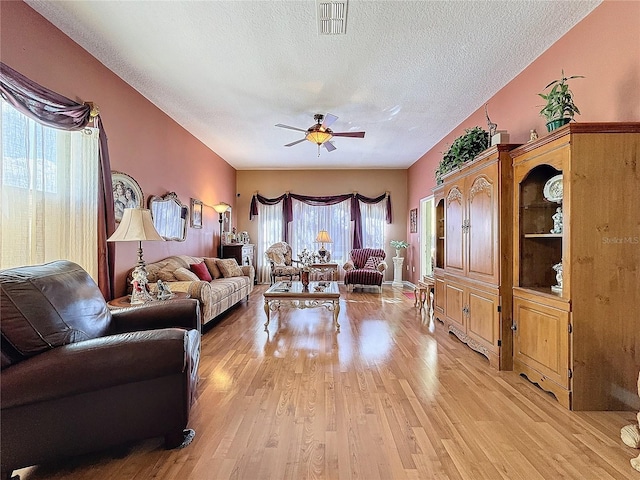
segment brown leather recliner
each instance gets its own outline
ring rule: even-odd
[[[197,300],[171,300],[151,303],[142,307],[110,311],[96,284],[82,267],[67,261],[58,261],[42,265],[21,267],[0,271],[1,389],[1,448],[0,452],[2,479],[10,478],[12,470],[68,456],[100,450],[126,442],[164,435],[166,447],[171,448],[187,444],[194,432],[186,429],[197,382],[200,345],[200,312]]]

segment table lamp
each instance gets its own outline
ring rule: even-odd
[[[223,242],[222,238],[223,230],[223,214],[228,210],[230,206],[223,202],[213,206],[214,210],[219,213],[220,239],[219,258],[223,258]]]
[[[138,304],[145,303],[153,299],[147,290],[147,272],[145,263],[143,259],[142,241],[164,241],[155,228],[152,219],[150,210],[142,208],[125,208],[120,224],[116,230],[107,241],[111,242],[122,241],[139,241],[138,256],[138,261],[137,265],[132,272],[133,281],[132,282],[133,287],[130,304]]]
[[[320,258],[320,262],[325,264],[327,255],[327,251],[325,247],[325,243],[333,243],[331,238],[329,234],[326,230],[320,230],[316,238],[316,243],[321,243],[321,247],[318,251]]]

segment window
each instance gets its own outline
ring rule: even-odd
[[[385,202],[380,202],[373,204],[369,204],[360,202],[360,207],[362,222],[362,246],[366,248],[376,248],[385,249],[386,242],[384,236],[386,221],[386,206]]]
[[[271,245],[282,240],[284,228],[283,214],[282,216],[283,206],[281,202],[274,205],[268,205],[258,204],[258,231],[257,254],[257,270],[256,275],[260,283],[270,282],[270,268],[265,256],[266,251]]]
[[[330,253],[331,261],[340,265],[347,261],[351,247],[353,226],[351,220],[350,200],[344,201],[334,205],[312,206],[294,199],[292,203],[293,207],[293,220],[290,227],[291,246],[294,258],[305,248],[310,251],[317,252],[320,246],[315,240],[320,230],[327,230],[333,242],[324,246]]]
[[[27,118],[5,102],[0,101],[0,128],[2,161],[0,165],[0,212],[0,269],[23,265],[43,263],[59,259],[66,259],[78,263],[96,279],[98,270],[97,245],[98,183],[99,169],[98,146],[98,129],[86,127],[83,131],[70,132],[47,127]]]

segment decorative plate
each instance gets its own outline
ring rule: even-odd
[[[563,198],[563,175],[559,174],[549,179],[544,186],[543,191],[544,198],[552,202],[561,203]]]

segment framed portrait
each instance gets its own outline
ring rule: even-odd
[[[417,208],[410,210],[410,219],[409,217],[410,223],[410,233],[417,233],[418,229],[417,228]]]
[[[203,205],[202,201],[195,199],[191,198],[191,228],[202,228],[203,210]]]
[[[112,171],[112,185],[114,202],[115,224],[119,224],[122,219],[125,208],[141,208],[144,204],[144,198],[142,190],[136,180],[124,173],[116,171]]]

